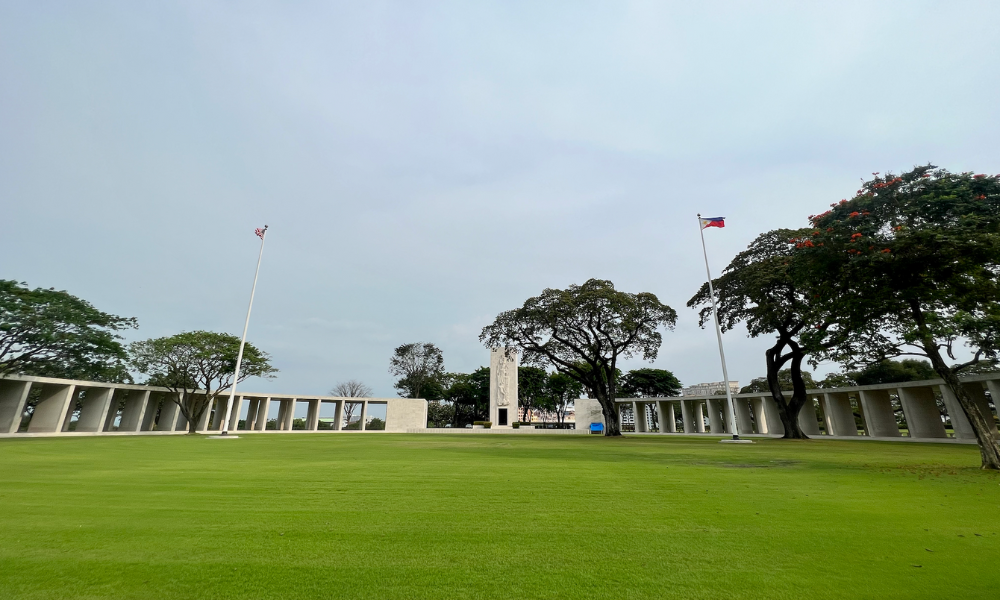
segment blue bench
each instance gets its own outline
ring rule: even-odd
[[[603,423],[591,423],[590,428],[590,433],[592,434],[597,433],[602,434],[604,430],[604,426]]]

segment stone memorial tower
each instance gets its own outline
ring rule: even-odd
[[[494,427],[508,427],[519,418],[518,399],[518,356],[516,351],[503,348],[491,349],[490,372],[490,420]]]

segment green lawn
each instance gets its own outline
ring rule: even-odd
[[[1000,598],[1000,476],[979,471],[976,447],[901,443],[763,440],[751,446],[723,445],[709,439],[524,435],[263,434],[226,442],[186,436],[0,440],[0,598],[769,598]]]

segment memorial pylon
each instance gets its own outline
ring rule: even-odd
[[[504,348],[496,348],[491,350],[490,370],[490,418],[493,427],[508,427],[519,419],[518,396],[518,356],[516,350]]]

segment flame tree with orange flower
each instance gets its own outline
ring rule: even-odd
[[[1000,469],[1000,449],[993,435],[993,416],[982,412],[961,384],[959,374],[984,360],[995,360],[1000,350],[1000,176],[954,173],[928,164],[899,175],[875,173],[852,198],[833,205],[829,211],[812,218],[811,244],[791,243],[796,263],[809,275],[810,300],[815,321],[799,338],[813,361],[828,359],[851,365],[870,364],[892,357],[908,355],[925,356],[958,400],[976,435],[984,469]],[[969,353],[961,361],[955,353],[964,346]]]

